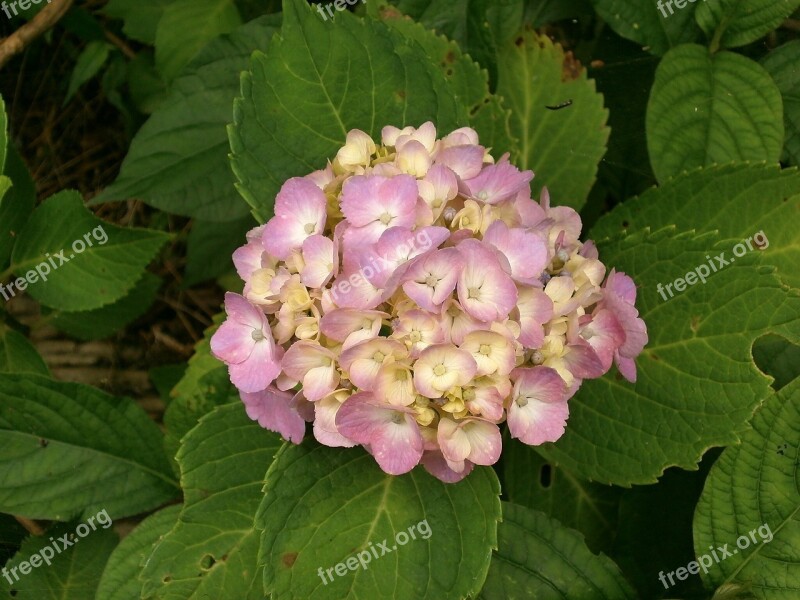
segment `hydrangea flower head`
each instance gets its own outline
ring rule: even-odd
[[[636,382],[635,359],[647,343],[647,329],[635,308],[636,288],[630,277],[613,269],[607,274],[592,241],[580,242],[581,218],[572,208],[552,206],[546,188],[538,202],[531,198],[532,171],[520,171],[504,156],[495,160],[472,129],[462,128],[438,140],[432,122],[417,128],[384,127],[380,144],[355,129],[326,169],[286,181],[276,198],[274,218],[247,234],[247,243],[234,253],[234,263],[245,285],[243,295],[227,294],[225,305],[228,317],[210,341],[213,354],[226,363],[250,417],[295,444],[303,440],[306,422],[313,422],[313,434],[320,443],[334,447],[363,446],[386,473],[401,475],[420,465],[444,482],[461,481],[475,465],[494,465],[502,450],[501,424],[506,423],[512,437],[532,446],[555,441],[566,431],[570,401],[584,379],[600,377],[615,364],[624,378]]]

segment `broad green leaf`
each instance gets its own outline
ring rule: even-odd
[[[5,578],[0,578],[0,590],[9,592],[8,598],[16,600],[87,600],[95,597],[95,592],[108,557],[119,542],[119,538],[112,528],[105,528],[101,525],[92,530],[86,523],[73,522],[69,524],[58,524],[41,537],[31,536],[23,544],[20,550],[5,567],[14,584],[9,584]],[[48,566],[42,555],[32,558],[42,550],[45,556],[54,555]],[[72,545],[65,548],[60,537],[66,534]],[[23,561],[28,563],[26,576],[18,569]],[[88,530],[84,537],[80,535],[85,526]],[[31,557],[39,566],[32,568]],[[58,551],[53,549],[53,543],[57,544]],[[76,533],[78,526],[81,531]]]
[[[684,5],[681,9],[670,0],[592,0],[596,11],[617,34],[642,45],[650,52],[659,56],[666,54],[670,49],[681,44],[695,42],[700,38],[702,32],[694,20],[695,9],[704,0],[677,0],[678,4]]]
[[[722,47],[731,48],[748,44],[757,40],[776,28],[800,6],[800,0],[715,0],[698,2],[695,17],[699,25],[712,41],[712,50]]]
[[[698,471],[685,471],[678,469],[668,469],[655,485],[637,486],[623,491],[620,501],[618,517],[619,521],[613,550],[608,553],[622,569],[630,581],[637,589],[640,598],[702,598],[702,581],[697,577],[689,577],[686,581],[675,580],[675,586],[671,586],[668,593],[659,579],[660,572],[673,570],[694,560],[694,549],[692,543],[692,524],[694,508],[701,494],[707,473],[720,452],[716,449],[705,454]]]
[[[248,215],[237,220],[224,223],[216,223],[204,221],[195,221],[189,234],[187,246],[187,259],[183,286],[189,287],[205,281],[212,280],[225,273],[234,269],[232,255],[235,250],[246,243],[246,234],[255,224],[252,216]]]
[[[0,373],[32,373],[46,376],[50,374],[47,365],[31,343],[23,335],[0,323]]]
[[[150,45],[155,44],[157,26],[166,8],[174,0],[110,0],[104,8],[104,12],[111,17],[124,20],[123,31],[128,37]]]
[[[605,153],[609,130],[606,126],[608,112],[603,106],[603,97],[595,91],[595,83],[587,78],[585,70],[575,58],[546,37],[528,31],[499,49],[498,62],[499,78],[497,92],[504,100],[505,106],[511,109],[511,130],[519,139],[519,150],[510,160],[522,169],[532,169],[536,175],[531,185],[535,197],[545,185],[550,191],[554,204],[570,206],[577,209],[583,206],[596,177],[599,162]],[[558,106],[570,101],[571,105],[552,111],[546,106]]]
[[[637,360],[638,381],[631,385],[613,372],[602,378],[584,381],[577,395],[570,402],[570,416],[565,435],[556,443],[539,446],[539,452],[582,478],[621,485],[653,482],[669,465],[691,470],[709,447],[735,444],[757,404],[770,394],[770,378],[762,374],[752,362],[751,348],[755,339],[770,331],[794,342],[800,341],[800,292],[787,289],[776,276],[765,253],[751,252],[713,273],[704,285],[698,280],[682,292],[675,290],[672,298],[657,286],[666,286],[725,251],[730,256],[731,240],[720,241],[716,234],[675,233],[671,227],[651,234],[647,230],[597,244],[604,263],[634,276],[638,291],[636,305],[648,327],[649,343]]]
[[[106,62],[113,47],[105,41],[96,40],[89,42],[79,56],[71,76],[67,94],[64,101],[65,106],[82,85],[97,75]]]
[[[521,29],[524,17],[525,8],[525,4],[524,0],[501,0],[498,2],[488,3],[486,9],[486,18],[496,47],[509,41]],[[494,61],[495,57],[493,55],[490,60]]]
[[[638,198],[625,202],[600,219],[590,231],[591,237],[598,240],[628,231],[635,231],[650,227],[655,229],[674,224],[679,231],[695,230],[701,232],[717,231],[723,237],[736,241],[722,249],[731,259],[735,244],[750,241],[751,247],[756,248],[754,236],[761,233],[766,239],[763,257],[765,262],[778,268],[777,276],[792,288],[800,288],[800,274],[797,269],[800,258],[800,235],[795,222],[800,208],[800,174],[794,169],[781,170],[777,165],[749,164],[734,164],[716,168],[699,169],[671,181],[659,188],[653,188]],[[695,265],[686,264],[685,270],[693,269]],[[659,282],[666,285],[673,277]]]
[[[777,391],[784,387],[800,375],[800,345],[793,344],[782,337],[770,334],[758,339],[753,347],[753,359],[761,371],[775,379],[772,387]]]
[[[523,8],[522,3],[512,0],[429,0],[425,2],[405,1],[396,2],[397,6],[427,28],[432,29],[458,44],[468,55],[488,71],[491,80],[494,84],[497,78],[495,57],[496,47],[495,30],[490,26],[488,13],[490,8],[494,8],[493,18],[497,18],[497,11],[512,22],[506,21],[505,26],[515,28],[508,37],[513,35],[520,26]]]
[[[784,139],[783,110],[780,92],[765,69],[749,58],[729,52],[711,54],[703,46],[688,44],[672,49],[663,59],[657,70],[649,102],[646,127],[649,153],[654,172],[660,182],[692,168],[741,160],[778,162]]]
[[[492,550],[497,544],[497,523],[500,519],[499,484],[493,469],[478,466],[467,478],[456,484],[442,483],[419,467],[404,476],[390,476],[381,471],[371,456],[361,449],[328,448],[309,440],[298,446],[285,444],[266,474],[265,495],[256,518],[256,526],[262,530],[260,561],[264,563],[264,589],[275,600],[294,598],[313,600],[371,598],[436,600],[474,596],[480,590],[488,569]],[[331,571],[340,563],[350,566],[344,575]]]
[[[585,536],[587,546],[594,551],[609,550],[616,529],[621,489],[584,481],[573,475],[561,467],[546,460],[533,448],[506,436],[503,446],[503,460],[502,479],[505,498],[515,504],[541,511],[565,525],[580,532]]]
[[[526,2],[524,19],[535,27],[541,27],[568,18],[575,18],[581,16],[591,16],[594,12],[593,7],[590,0],[538,0],[532,1],[530,0]]]
[[[156,110],[167,98],[167,89],[164,81],[155,68],[153,51],[142,50],[127,64],[127,83],[131,98],[137,109],[141,112],[148,115],[153,114]]]
[[[0,177],[0,268],[5,268],[8,264],[18,234],[33,211],[36,200],[34,183],[17,150],[13,145],[9,145],[6,152],[5,171],[5,177]],[[6,178],[10,178],[12,186],[8,188],[9,182]]]
[[[233,0],[174,0],[165,9],[163,14],[157,25],[155,43],[155,54],[156,66],[166,81],[172,81],[180,72],[205,45],[219,35],[230,33],[241,24],[241,18]]]
[[[172,479],[168,462],[161,448],[162,436],[158,428],[137,405],[128,399],[114,397],[86,385],[58,382],[36,375],[2,374],[0,381],[0,511],[36,519],[66,520],[79,514],[90,515],[105,508],[113,519],[150,510],[175,497],[178,491],[176,482]]]
[[[587,548],[581,535],[541,512],[503,502],[503,520],[498,529],[498,548],[493,557],[485,585],[478,596],[479,600],[521,600],[531,598],[538,600],[551,600],[589,598],[606,598],[618,600],[636,597],[616,565],[607,556],[594,554]]]
[[[49,322],[59,330],[75,338],[82,340],[102,339],[110,336],[144,314],[152,305],[161,286],[162,279],[146,271],[142,278],[127,295],[113,304],[92,311],[70,312],[55,311],[48,318]]]
[[[254,527],[253,520],[263,495],[261,491],[265,471],[282,443],[279,436],[265,430],[247,417],[242,402],[237,402],[213,409],[183,440],[177,459],[181,469],[181,482],[185,497],[185,503],[177,523],[163,538],[149,557],[141,576],[143,581],[142,598],[157,598],[161,600],[199,600],[207,598],[234,598],[238,600],[262,600],[264,596],[261,583],[262,575],[258,561],[259,533]]]
[[[142,565],[151,553],[154,547],[175,525],[183,505],[174,505],[161,510],[144,520],[129,534],[125,537],[109,556],[95,595],[95,600],[129,600],[141,598],[142,584],[138,577],[142,570]]]
[[[440,66],[458,102],[468,109],[470,126],[478,132],[481,144],[491,149],[493,154],[498,157],[515,149],[516,143],[510,131],[510,111],[504,108],[500,97],[490,94],[487,73],[467,55],[463,54],[457,44],[440,35],[435,34],[409,19],[388,11],[383,14],[385,22],[408,38],[412,39],[422,46],[433,63]],[[440,136],[450,132],[438,131]]]
[[[226,366],[210,354],[210,339],[225,316],[223,312],[214,318],[215,324],[204,332],[204,338],[196,344],[194,354],[189,361],[187,371],[171,391],[172,399],[164,415],[164,422],[167,432],[164,441],[167,456],[175,456],[179,448],[181,438],[196,426],[200,418],[216,407],[239,399],[238,390],[231,384]]]
[[[116,181],[91,203],[118,201],[134,197],[164,211],[216,222],[241,219],[248,214],[248,207],[236,191],[228,159],[230,148],[225,127],[231,121],[231,104],[239,89],[239,73],[249,65],[249,57],[254,49],[266,48],[276,28],[276,18],[268,17],[248,24],[210,43],[172,85],[172,92],[136,135]]]
[[[716,587],[728,583],[746,583],[758,598],[793,600],[800,595],[800,501],[800,482],[797,466],[800,455],[800,379],[796,379],[777,394],[766,401],[752,419],[752,429],[743,436],[741,445],[728,448],[712,468],[696,510],[694,522],[695,550],[698,556],[707,555],[708,570],[700,573],[707,585]],[[718,562],[713,560],[710,547],[720,549],[726,544],[732,555]]]
[[[608,33],[600,38],[593,54],[603,63],[588,71],[595,79],[598,91],[602,94],[610,112],[608,124],[611,129],[607,152],[600,164],[597,183],[592,192],[602,196],[599,200],[589,204],[587,210],[594,209],[598,216],[601,211],[606,213],[608,204],[616,204],[644,191],[656,183],[648,155],[645,129],[647,106],[659,58],[648,54],[631,43],[615,35]],[[581,213],[584,225],[591,221],[591,215],[585,210]]]
[[[165,405],[168,405],[172,400],[171,392],[174,388],[184,376],[188,367],[188,363],[177,363],[173,364],[158,365],[149,369],[148,374],[149,378]]]
[[[800,70],[798,66],[800,62],[800,40],[793,40],[769,53],[761,62],[762,66],[770,73],[782,95],[784,108],[784,122],[786,134],[784,151],[791,163],[795,165],[800,165]]]
[[[357,127],[378,140],[383,126],[417,126],[431,119],[445,133],[467,123],[466,112],[456,101],[442,73],[420,46],[404,38],[384,24],[371,20],[363,21],[346,12],[337,14],[334,22],[325,22],[302,0],[285,0],[281,33],[272,39],[268,53],[254,52],[249,71],[242,74],[241,95],[234,103],[234,123],[229,129],[232,153],[232,167],[239,180],[238,188],[260,222],[270,218],[275,195],[285,180],[324,167],[344,143],[348,131]]]
[[[117,301],[130,292],[144,273],[145,268],[169,238],[168,234],[152,230],[122,228],[100,220],[84,207],[80,195],[73,191],[64,191],[53,196],[36,209],[20,232],[13,251],[11,269],[17,276],[16,282],[27,276],[26,292],[46,306],[67,311],[81,311],[97,309]]]

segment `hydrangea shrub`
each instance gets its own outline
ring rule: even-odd
[[[0,299],[0,394],[0,597],[75,600],[230,600],[367,598],[445,600],[525,598],[796,598],[800,587],[797,466],[800,394],[800,244],[797,223],[800,207],[797,11],[800,0],[717,0],[662,9],[644,0],[571,1],[377,0],[310,5],[302,0],[158,0],[112,0],[74,8],[65,47],[78,57],[71,81],[63,78],[70,108],[107,101],[128,116],[134,136],[116,181],[87,203],[73,190],[42,200],[15,147],[42,113],[59,126],[69,119],[35,103],[20,111],[30,85],[19,86],[0,112]],[[70,372],[39,353],[42,334],[127,346],[153,336],[175,351],[188,347],[160,334],[177,298],[201,298],[205,313],[185,312],[186,338],[196,342],[191,358],[150,372],[164,405],[107,394],[113,382],[69,383]],[[27,83],[48,49],[17,58]],[[121,209],[94,204],[129,200]]]

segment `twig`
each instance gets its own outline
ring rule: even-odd
[[[135,51],[123,40],[110,31],[106,30],[104,32],[106,39],[119,49],[127,58],[133,59],[137,56]]]
[[[75,0],[54,0],[46,6],[28,23],[24,25],[11,35],[0,43],[0,69],[17,54],[21,52],[33,41],[55,25],[71,7]]]
[[[31,534],[35,536],[40,536],[44,534],[44,530],[39,524],[32,520],[19,516],[15,516],[15,518],[21,526],[27,530]]]
[[[800,32],[800,20],[792,19],[787,19],[782,25],[783,28],[793,31]]]

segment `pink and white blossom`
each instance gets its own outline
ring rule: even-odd
[[[496,160],[471,128],[458,129],[439,139],[433,122],[414,127],[383,127],[380,143],[359,129],[348,132],[345,143],[323,169],[286,181],[276,197],[274,218],[247,233],[246,243],[233,253],[233,263],[243,283],[243,295],[228,293],[224,301],[227,318],[211,338],[211,353],[226,364],[249,417],[293,443],[301,443],[309,421],[318,444],[341,448],[363,446],[387,474],[400,475],[420,466],[444,482],[457,483],[477,467],[495,464],[501,455],[504,426],[513,437],[533,446],[557,440],[565,433],[570,407],[585,380],[603,376],[614,366],[630,381],[637,380],[636,359],[648,342],[647,328],[636,307],[636,285],[629,276],[605,267],[596,244],[579,240],[583,225],[575,209],[553,205],[545,187],[536,202],[531,196],[532,173],[513,166],[505,155]]]

